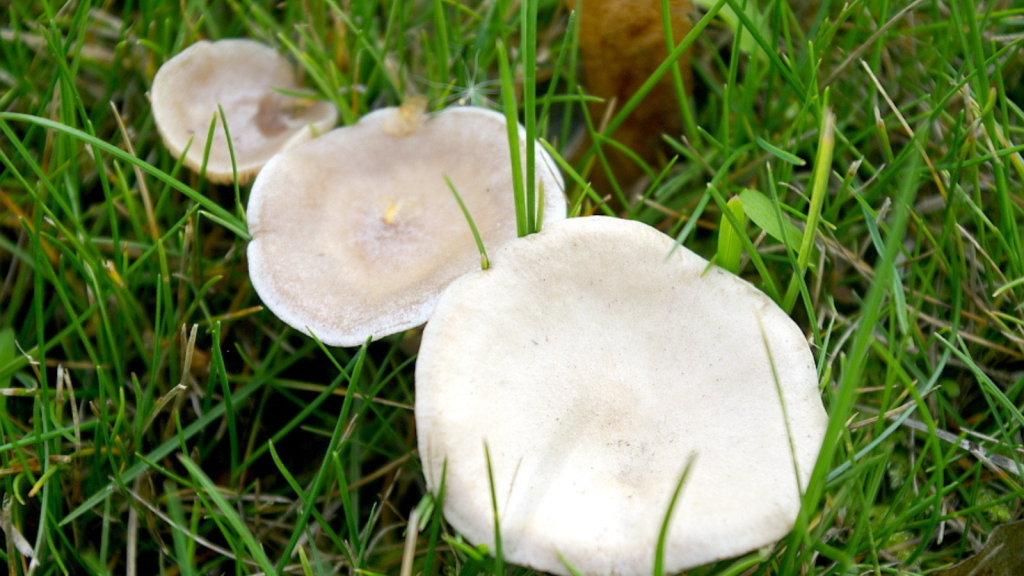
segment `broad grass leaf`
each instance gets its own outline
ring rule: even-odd
[[[743,247],[739,234],[745,234],[745,225],[747,221],[742,200],[738,197],[733,197],[727,202],[727,207],[740,227],[739,231],[734,227],[728,217],[723,213],[719,227],[717,264],[722,268],[738,275]]]
[[[803,232],[786,217],[782,215],[781,222],[771,199],[756,190],[744,189],[739,195],[746,215],[758,226],[764,230],[773,238],[784,243],[795,252],[799,251]]]

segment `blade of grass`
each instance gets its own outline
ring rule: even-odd
[[[912,199],[918,187],[920,160],[914,155],[903,171],[903,183],[896,199],[892,223],[886,242],[886,249],[876,268],[876,276],[865,299],[860,321],[854,335],[849,357],[849,365],[845,367],[840,378],[835,403],[830,407],[829,421],[822,447],[806,491],[793,533],[795,539],[803,545],[808,545],[807,528],[811,511],[816,510],[825,488],[825,480],[837,449],[837,442],[846,424],[857,394],[857,387],[866,366],[868,349],[873,338],[877,322],[882,312],[883,299],[892,284],[887,280],[894,272],[894,262],[902,243],[912,206]],[[795,564],[799,546],[794,545],[788,548],[784,557],[781,570],[784,574],[792,570]]]
[[[295,523],[295,527],[288,542],[283,549],[280,559],[276,568],[277,573],[282,573],[290,558],[299,539],[304,531],[310,516],[319,496],[323,491],[331,465],[331,457],[325,457],[322,462],[317,472],[301,511]],[[343,404],[328,446],[328,452],[340,450],[344,429],[348,422],[348,416],[355,395],[347,394],[344,398]],[[346,375],[350,390],[358,390],[358,383],[362,376],[366,357],[366,344],[356,354],[354,366],[350,374]]]
[[[832,159],[835,141],[835,116],[826,104],[826,109],[819,133],[818,147],[814,165],[814,170],[811,193],[811,201],[808,211],[806,223],[797,257],[797,267],[796,274],[802,276],[809,265],[823,203],[828,191],[828,181],[831,174]],[[799,286],[795,275],[789,283],[782,307],[788,314],[792,311],[799,293]],[[828,98],[826,90],[826,103]]]
[[[489,488],[491,499],[491,508],[493,521],[494,535],[494,542],[495,574],[502,576],[505,574],[505,570],[503,552],[503,545],[501,536],[500,519],[492,463],[489,448],[485,441],[484,447],[487,469]]]
[[[671,524],[672,517],[679,497],[682,491],[693,465],[697,457],[697,454],[693,454],[688,457],[682,473],[675,487],[669,502],[668,507],[663,518],[655,551],[652,576],[664,576],[665,572],[664,567],[664,558],[665,548]]]
[[[489,269],[490,265],[483,241],[472,217],[457,190],[447,175],[444,175],[444,180],[452,193],[467,221],[473,235],[479,251],[481,260],[481,269],[485,270]]]
[[[526,191],[524,187],[521,155],[519,127],[517,116],[518,106],[516,100],[514,83],[505,46],[503,42],[499,40],[496,48],[498,57],[502,87],[501,87],[503,106],[506,122],[513,182],[513,191],[515,203],[517,230],[518,237],[529,235],[531,222],[526,201]]]
[[[0,116],[0,120],[24,122],[40,126],[76,138],[104,151],[112,156],[139,168],[201,205],[207,210],[221,219],[234,234],[245,240],[251,239],[243,222],[215,203],[198,192],[190,188],[168,174],[157,168],[100,139],[74,128],[44,118],[18,113],[2,112]]]
[[[226,403],[231,402],[233,408],[237,408],[254,392],[264,385],[263,379],[254,379],[252,383],[232,393],[231,397],[224,402],[220,403],[184,428],[183,435],[186,439],[191,438],[225,415],[227,409]],[[88,498],[70,513],[60,522],[59,526],[65,526],[108,498],[115,486],[115,482],[111,482],[102,489]],[[175,449],[179,448],[178,440],[174,438],[166,441],[146,455],[148,460],[157,462],[169,456]],[[150,467],[144,462],[138,462],[119,473],[119,479],[122,484],[126,484],[132,481]]]
[[[217,508],[238,537],[242,539],[251,556],[255,559],[266,575],[277,573],[263,549],[262,545],[258,544],[254,536],[248,529],[232,506],[228,503],[220,493],[218,488],[196,463],[184,454],[178,454],[178,460],[187,470],[192,478],[201,486],[208,497],[213,501]]]
[[[528,233],[539,232],[538,219],[538,212],[544,208],[537,203],[537,196],[535,174],[535,153],[537,130],[536,96],[537,42],[537,13],[539,0],[525,0],[520,10],[520,28],[523,72],[523,110],[525,129],[525,186],[524,191]]]

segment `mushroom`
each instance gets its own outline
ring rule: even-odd
[[[491,269],[462,276],[443,293],[424,332],[416,368],[416,413],[419,448],[428,489],[435,492],[444,484],[443,511],[450,524],[471,543],[492,545],[495,540],[487,445],[505,558],[510,562],[561,575],[571,574],[559,556],[584,575],[651,575],[660,528],[687,463],[693,459],[671,518],[664,553],[664,569],[672,573],[753,550],[778,540],[791,529],[824,436],[827,418],[820,398],[814,360],[803,332],[776,304],[750,284],[681,247],[669,255],[674,240],[645,224],[604,217],[585,217],[558,222],[543,232],[514,241],[492,256]]]
[[[157,71],[150,94],[156,124],[166,146],[176,159],[185,153],[184,164],[196,172],[201,170],[211,123],[221,106],[229,129],[239,183],[247,183],[271,157],[333,127],[337,119],[337,112],[332,103],[287,95],[280,91],[293,92],[302,91],[287,60],[269,46],[249,39],[227,39],[215,42],[199,41],[169,60]],[[232,158],[221,120],[217,118],[205,174],[212,183],[227,183],[233,181]]]
[[[472,107],[451,108],[426,118],[413,106],[376,110],[351,126],[337,129],[272,159],[254,182],[246,212],[252,240],[248,248],[249,270],[253,285],[266,305],[283,321],[331,345],[352,346],[421,325],[427,320],[441,291],[455,278],[480,266],[480,255],[467,221],[444,178],[448,177],[462,198],[487,248],[494,251],[517,234],[506,120],[500,113]],[[537,148],[536,185],[543,193],[543,223],[564,219],[566,211],[562,181],[550,156]],[[520,126],[520,147],[525,150],[525,132]]]
[[[694,6],[690,0],[668,0],[667,14],[663,15],[661,1],[611,0],[564,0],[567,9],[578,10],[578,29],[581,64],[587,91],[596,97],[588,106],[592,118],[601,118],[623,106],[648,80],[669,55],[666,39],[667,28],[671,31],[674,42],[681,42],[693,27]],[[611,136],[630,153],[605,145],[603,153],[618,183],[624,188],[629,189],[645,174],[637,157],[648,163],[657,163],[665,148],[664,134],[678,134],[682,126],[680,96],[673,81],[674,76],[680,78],[687,94],[693,91],[689,49],[674,64],[680,75],[664,74]],[[597,169],[592,172],[594,189],[601,195],[615,191],[605,170]]]

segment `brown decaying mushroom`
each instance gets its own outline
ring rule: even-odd
[[[588,92],[606,100],[589,106],[595,124],[600,124],[608,106],[614,103],[616,113],[663,62],[668,54],[660,0],[580,0],[579,31],[584,79]],[[677,135],[681,125],[678,97],[670,73],[664,76],[629,117],[611,136],[651,164],[656,160],[664,134]],[[644,174],[634,161],[607,145],[604,149],[618,182],[626,188]],[[692,28],[691,16],[694,12],[691,0],[669,0],[670,18],[674,42],[680,42]],[[601,167],[597,166],[592,173],[595,188],[602,194],[610,192],[611,188]],[[677,62],[687,91],[692,87],[688,50]],[[564,0],[569,9],[577,8],[577,0]]]
[[[335,130],[271,159],[253,184],[247,211],[248,225],[253,239],[247,248],[251,281],[264,302],[279,318],[297,329],[312,333],[330,345],[352,346],[417,326],[427,320],[441,291],[455,278],[480,267],[481,259],[468,224],[445,181],[447,175],[466,204],[488,250],[495,250],[516,236],[516,220],[505,116],[475,107],[451,108],[424,119],[413,106],[376,110],[353,125]],[[565,218],[564,185],[551,158],[537,147],[536,179],[545,199],[543,218],[544,225]],[[525,131],[520,127],[521,149],[525,150]]]
[[[215,42],[199,41],[166,62],[157,72],[150,93],[155,122],[166,146],[176,159],[188,147],[184,160],[186,166],[197,172],[201,169],[211,122],[221,105],[229,128],[239,183],[247,183],[271,157],[332,128],[337,121],[337,112],[332,103],[284,95],[276,90],[295,92],[302,90],[288,61],[270,46],[249,39],[228,39]],[[233,180],[231,157],[223,127],[218,119],[206,168],[206,176],[213,183],[227,183]]]
[[[489,448],[505,558],[513,563],[568,576],[560,554],[584,575],[650,576],[658,537],[672,494],[689,459],[695,457],[669,526],[664,568],[671,573],[740,554],[775,542],[791,529],[824,436],[827,419],[819,394],[814,360],[803,332],[774,302],[748,283],[681,247],[666,259],[674,240],[645,224],[603,217],[562,220],[540,233],[510,242],[493,256],[491,269],[462,276],[445,291],[425,329],[416,368],[416,414],[420,453],[428,488],[436,493],[445,474],[444,514],[453,527],[473,544],[494,545],[494,523],[484,444]]]

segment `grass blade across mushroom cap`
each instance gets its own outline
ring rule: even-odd
[[[492,256],[492,268],[461,277],[446,290],[425,329],[416,368],[416,413],[419,447],[429,490],[438,490],[445,467],[444,514],[454,528],[475,544],[495,543],[485,444],[490,452],[505,560],[567,576],[560,554],[584,575],[650,575],[661,523],[688,459],[695,457],[669,527],[663,566],[670,573],[740,554],[776,541],[791,530],[828,421],[818,390],[814,360],[802,331],[777,305],[755,287],[682,248],[666,259],[674,240],[645,224],[605,217],[587,217],[558,222],[540,233],[513,241]]]
[[[290,63],[272,47],[250,39],[227,39],[214,42],[198,41],[163,64],[154,78],[150,94],[156,124],[166,146],[176,159],[185,153],[184,164],[197,173],[203,166],[211,123],[215,123],[212,141],[206,163],[206,175],[211,182],[228,183],[233,180],[232,151],[239,183],[247,183],[271,157],[333,127],[337,120],[337,111],[331,102],[321,102],[285,95],[279,91],[295,92],[301,90]],[[222,124],[225,118],[231,135],[231,149]],[[218,118],[219,110],[223,110],[224,119]]]
[[[454,279],[480,267],[480,254],[465,217],[445,180],[447,176],[458,191],[490,252],[517,236],[505,116],[477,107],[453,107],[424,119],[408,107],[378,109],[351,126],[340,128],[272,159],[253,183],[247,213],[252,240],[247,250],[252,283],[267,306],[285,322],[332,345],[352,346],[424,324],[431,313],[439,293]],[[551,158],[538,148],[536,177],[545,199],[543,218],[545,224],[565,219],[566,210],[562,180]],[[525,145],[525,132],[520,126],[520,147]]]

